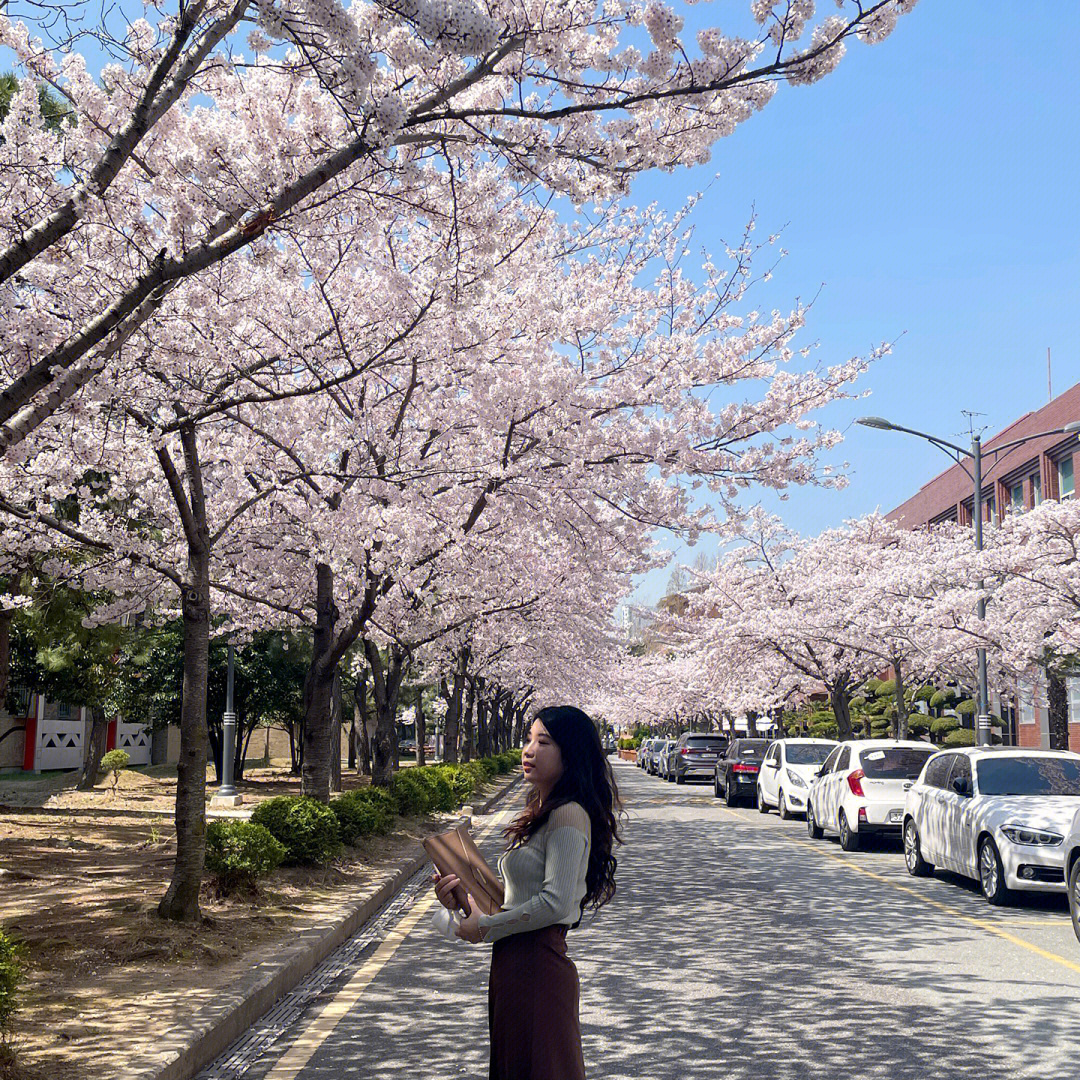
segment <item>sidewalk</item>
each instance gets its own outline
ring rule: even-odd
[[[187,1077],[226,1047],[245,1026],[358,928],[424,863],[418,845],[423,836],[461,820],[456,813],[404,819],[390,837],[368,837],[328,868],[281,868],[255,899],[205,897],[206,922],[196,928],[162,922],[153,911],[171,870],[174,849],[165,822],[120,820],[80,813],[42,817],[40,808],[0,818],[7,866],[27,866],[29,871],[0,870],[0,923],[27,942],[32,963],[16,1031],[21,1065],[32,1080],[144,1080]],[[492,784],[476,799],[497,800],[522,779],[519,772]],[[87,826],[94,828],[95,843],[84,841]]]

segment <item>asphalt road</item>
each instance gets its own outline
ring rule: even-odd
[[[905,871],[899,843],[880,842],[858,853],[843,853],[835,840],[809,841],[802,820],[783,822],[749,808],[729,810],[713,798],[711,786],[668,784],[620,761],[615,769],[630,815],[619,859],[617,898],[568,938],[581,976],[583,1043],[591,1080],[713,1080],[834,1080],[845,1077],[917,1080],[1000,1077],[1075,1080],[1080,1076],[1080,946],[1073,936],[1064,897],[1027,897],[1004,909],[990,909],[972,884],[948,874],[913,880]],[[459,1077],[480,1080],[487,1076],[486,981],[489,947],[446,942],[430,927],[430,889],[417,880],[333,981],[304,1004],[299,1016],[262,1051],[251,1050],[203,1074],[216,1080],[243,1075],[254,1080],[375,1080]],[[486,849],[494,861],[497,814],[476,823],[489,826]]]

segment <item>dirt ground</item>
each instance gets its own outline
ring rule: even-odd
[[[62,777],[36,783],[0,781],[0,805],[35,808],[29,812],[0,812],[0,925],[26,947],[27,975],[16,1023],[17,1073],[0,1065],[1,1080],[115,1080],[117,1049],[149,1046],[179,1012],[195,1009],[222,984],[351,896],[377,886],[416,850],[420,839],[456,815],[401,819],[401,827],[390,836],[369,838],[325,868],[282,868],[253,896],[223,898],[205,883],[201,900],[206,921],[199,927],[178,926],[159,919],[154,908],[167,886],[176,847],[171,819],[105,814],[101,811],[170,810],[175,779],[162,769],[122,774],[117,791],[74,792]],[[298,781],[282,769],[255,770],[240,788],[246,805],[263,798],[298,791]],[[346,788],[364,782],[350,775]]]

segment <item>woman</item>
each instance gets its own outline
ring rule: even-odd
[[[566,929],[577,927],[586,907],[601,908],[615,893],[613,844],[622,842],[615,815],[622,807],[608,760],[603,753],[597,728],[586,714],[575,707],[545,707],[537,713],[521,756],[525,778],[531,789],[524,809],[504,832],[510,844],[498,862],[505,885],[504,910],[490,916],[480,915],[474,903],[459,925],[457,935],[471,943],[494,942],[489,986],[490,1080],[585,1080],[578,1014],[579,983],[576,968],[566,954]],[[436,877],[436,896],[445,907],[454,911],[453,889],[461,883],[457,876]]]

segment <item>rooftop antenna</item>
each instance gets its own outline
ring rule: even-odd
[[[967,410],[961,410],[963,416],[967,419],[969,428],[969,437],[974,438],[975,433],[974,418],[987,415],[984,413]],[[980,434],[987,429],[985,424],[978,429]]]

